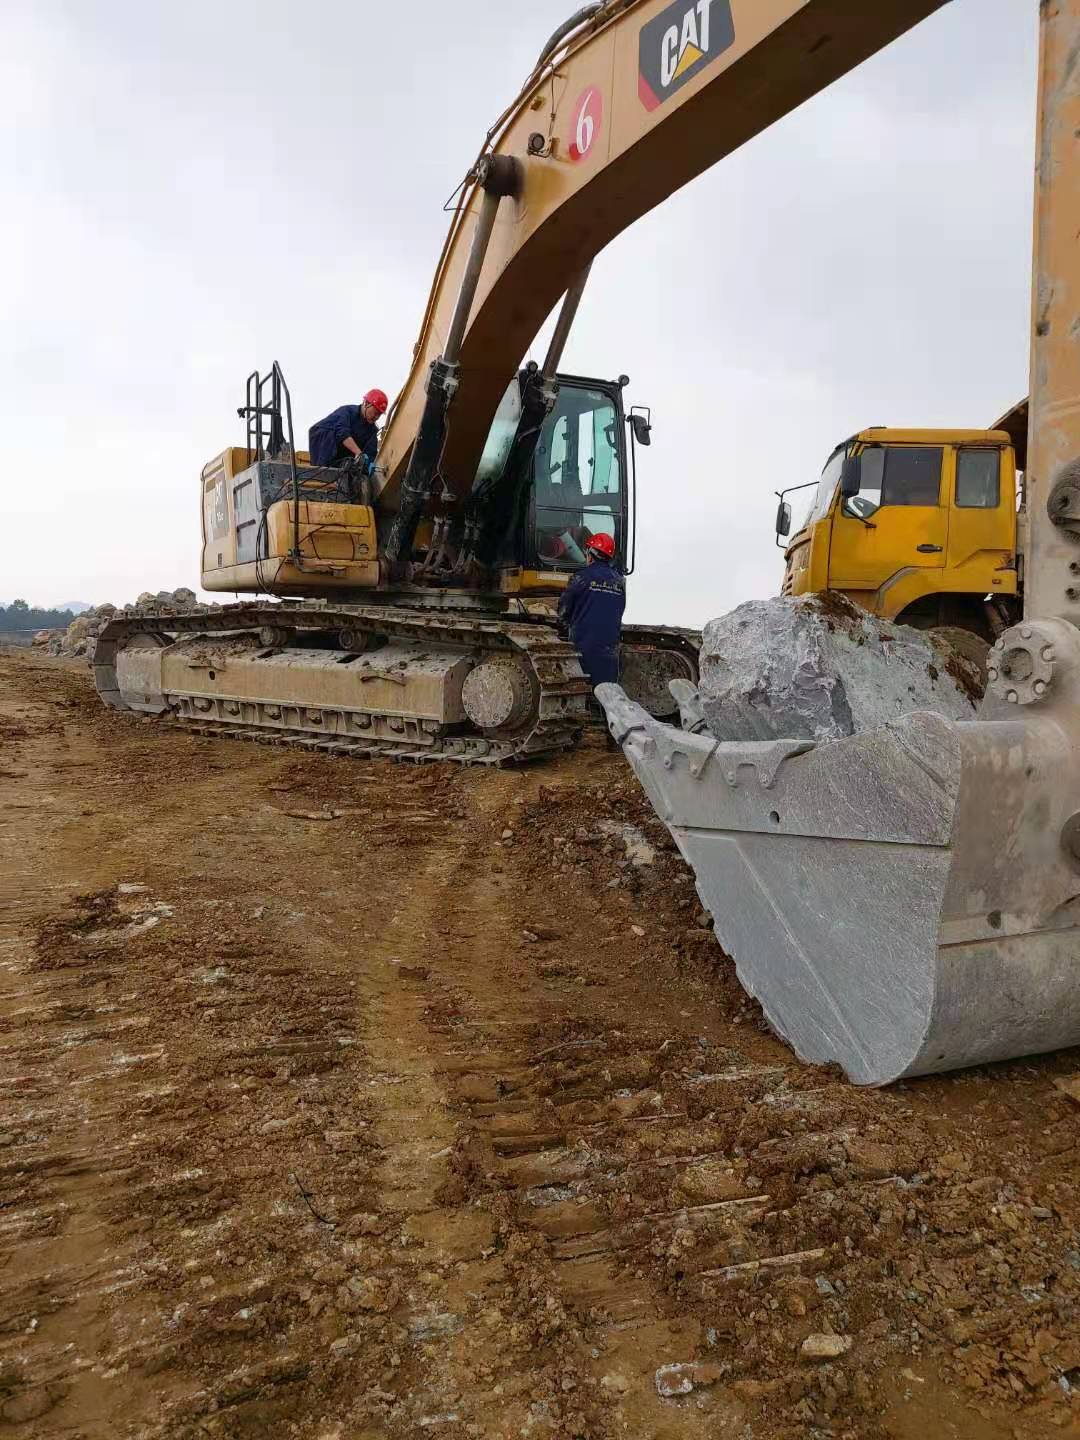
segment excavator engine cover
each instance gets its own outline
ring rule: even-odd
[[[805,1062],[840,1064],[854,1083],[869,1085],[1080,1044],[1080,822],[1067,797],[1080,793],[1080,754],[1070,740],[1069,718],[1080,703],[1080,632],[1063,621],[1028,622],[1006,633],[990,653],[990,687],[976,721],[959,722],[920,712],[854,736],[824,743],[800,740],[725,743],[658,723],[614,684],[598,687],[610,728],[697,878],[699,893],[745,988],[760,1001],[769,1022]]]

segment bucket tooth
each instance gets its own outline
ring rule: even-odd
[[[821,743],[803,740],[723,742],[658,723],[613,684],[596,690],[614,735],[697,878],[698,892],[745,989],[759,1000],[771,1025],[805,1062],[839,1063],[854,1083],[872,1084],[1080,1044],[1080,862],[1069,851],[1080,790],[1080,758],[1068,735],[1075,693],[1025,708],[989,696],[977,721],[956,722],[931,713],[912,714],[849,738]],[[1071,653],[1070,674],[1080,676],[1080,632],[1045,621],[1058,656]]]
[[[668,688],[678,708],[680,728],[691,733],[706,733],[707,725],[698,687],[685,680],[671,680]]]

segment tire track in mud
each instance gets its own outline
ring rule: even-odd
[[[403,1072],[395,1136],[383,1156],[392,1198],[420,1206],[409,1226],[435,1254],[454,1235],[476,1234],[487,1241],[487,1253],[466,1258],[459,1273],[466,1309],[442,1313],[443,1334],[422,1345],[427,1386],[440,1374],[446,1399],[442,1420],[491,1436],[662,1434],[735,1434],[743,1408],[726,1395],[703,1392],[675,1416],[655,1392],[657,1358],[689,1358],[701,1340],[698,1320],[678,1313],[647,1275],[620,1269],[602,1206],[613,1163],[625,1173],[624,1157],[606,1151],[604,1132],[622,1128],[665,1131],[673,1117],[655,1113],[656,1091],[641,1088],[663,1068],[663,1057],[639,1050],[628,1035],[584,1034],[589,1022],[510,974],[504,959],[522,930],[512,889],[487,855],[460,841],[432,857],[402,930],[417,941],[398,956],[400,982],[412,1001],[407,1028],[392,990],[375,1003],[369,1049],[392,1067],[396,1053],[427,1057],[426,1073]],[[638,1166],[684,1170],[708,1165],[699,1137],[678,1136],[689,1155],[647,1154]],[[480,804],[485,809],[508,782],[489,777]],[[656,1234],[676,1223],[680,1212],[672,1211],[652,1224]],[[550,1040],[570,1023],[576,1038]],[[739,1210],[745,1201],[727,1199],[719,1207]],[[716,1180],[726,1195],[735,1177]]]
[[[407,1245],[405,1309],[412,1371],[423,1376],[423,1387],[400,1398],[396,1418],[404,1433],[500,1436],[602,1433],[586,1426],[577,1391],[584,1341],[567,1313],[534,1238],[510,1222],[502,1201],[461,1181],[462,1111],[455,1082],[489,1060],[491,1038],[518,1024],[498,1003],[495,1015],[485,1016],[455,987],[462,967],[480,990],[498,975],[487,968],[493,947],[498,950],[501,915],[474,863],[472,842],[459,836],[430,847],[373,951],[368,987],[367,1045],[380,1095],[377,1129],[383,1148],[379,1179],[381,1212],[394,1218]]]

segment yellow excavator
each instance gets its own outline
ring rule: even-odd
[[[830,18],[823,32],[815,4],[761,5],[729,0],[595,0],[554,32],[520,92],[491,128],[460,190],[404,387],[387,420],[371,489],[347,487],[339,473],[311,466],[295,445],[291,399],[279,365],[248,378],[245,444],[217,456],[201,474],[203,588],[269,597],[184,617],[120,618],[101,632],[94,661],[99,694],[114,707],[165,715],[203,730],[358,753],[499,763],[549,754],[575,743],[587,713],[588,689],[577,655],[538,602],[559,595],[598,529],[612,536],[621,568],[633,568],[633,447],[648,440],[648,413],[623,414],[623,385],[560,376],[557,369],[594,257],[615,235],[719,159],[935,8],[939,0]],[[623,642],[623,680],[651,713],[674,714],[668,682],[697,678],[697,635],[628,626]],[[562,299],[545,362],[519,372],[520,359]]]
[[[706,169],[940,8],[940,0],[596,0],[558,29],[515,99],[494,124],[460,192],[405,386],[386,425],[373,495],[326,499],[294,448],[288,396],[278,369],[255,381],[244,411],[277,432],[213,461],[202,476],[205,587],[282,596],[169,623],[121,619],[101,633],[96,680],[105,701],[227,731],[339,748],[496,760],[546,752],[572,742],[587,703],[578,658],[544,618],[502,609],[560,588],[571,552],[543,541],[545,509],[569,510],[571,541],[603,510],[626,561],[628,533],[622,511],[578,471],[569,507],[548,500],[541,486],[555,486],[554,437],[542,440],[558,399],[557,360],[591,261],[618,233]],[[855,1082],[869,1084],[1080,1043],[1080,249],[1080,0],[1040,0],[1040,110],[1023,617],[990,650],[987,698],[971,723],[920,712],[845,739],[729,742],[665,725],[617,685],[597,689],[611,729],[696,875],[719,937],[772,1024],[805,1060],[840,1063]],[[548,363],[513,377],[542,323],[565,296]],[[841,461],[837,495],[851,501],[871,472],[864,445]],[[654,636],[658,670],[687,668],[693,657]]]
[[[513,378],[496,414],[470,489],[456,495],[440,470],[437,488],[400,560],[390,558],[397,512],[391,510],[385,470],[371,478],[312,464],[294,442],[290,393],[279,365],[250,376],[241,415],[247,423],[246,445],[225,450],[202,470],[202,584],[209,590],[258,591],[287,599],[109,624],[99,640],[94,662],[99,692],[113,706],[167,715],[203,731],[352,754],[492,764],[535,758],[575,744],[587,716],[588,688],[576,650],[558,633],[553,610],[535,602],[556,597],[585,558],[585,543],[600,532],[612,537],[625,570],[633,569],[636,446],[651,443],[647,412],[624,410],[625,376],[613,381],[556,374],[554,352],[565,342],[566,308],[543,371],[532,365]],[[658,716],[675,714],[668,681],[696,677],[699,636],[694,631],[626,626],[622,670],[632,694]]]

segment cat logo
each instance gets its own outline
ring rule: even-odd
[[[641,29],[639,43],[639,95],[646,108],[652,112],[734,43],[735,35],[731,0],[677,0]]]

